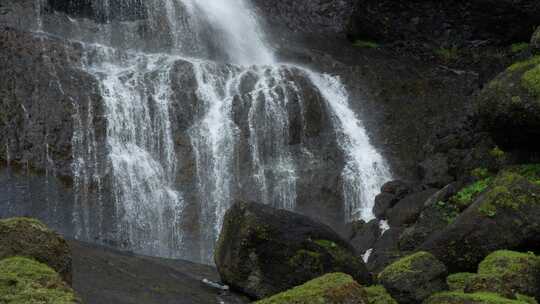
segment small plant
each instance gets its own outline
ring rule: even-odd
[[[450,199],[450,202],[457,206],[460,210],[466,209],[474,200],[478,195],[486,190],[490,185],[492,181],[492,177],[488,177],[478,181],[464,188]]]
[[[459,56],[459,49],[455,46],[454,46],[450,48],[439,48],[434,51],[437,56],[444,61],[447,62],[455,61]]]
[[[490,151],[490,155],[497,161],[500,162],[504,162],[504,161],[506,158],[506,153],[497,146],[496,146]]]
[[[356,40],[353,44],[353,46],[361,48],[369,48],[373,49],[375,48],[379,48],[380,46],[379,44],[373,41],[365,40]]]
[[[529,43],[523,42],[519,43],[512,44],[510,48],[512,53],[517,54],[515,53],[520,53],[528,49],[529,47]]]

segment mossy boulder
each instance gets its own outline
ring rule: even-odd
[[[500,250],[489,255],[479,264],[478,271],[478,275],[471,277],[465,287],[465,291],[470,292],[494,292],[510,298],[514,298],[519,294],[540,298],[540,258],[531,253],[523,253],[504,250]]]
[[[540,54],[540,25],[536,30],[532,36],[530,44],[530,46],[532,50],[535,54]]]
[[[61,279],[60,275],[47,265],[28,258],[20,257],[10,257],[0,261],[0,303],[21,304],[63,304],[80,303],[72,289]]]
[[[367,293],[368,301],[369,304],[398,304],[387,291],[382,285],[376,285],[365,288],[365,289]]]
[[[71,283],[72,271],[71,251],[65,240],[58,234],[50,230],[42,223],[36,219],[24,218],[11,218],[0,220],[0,259],[13,256],[25,256],[36,260],[49,266],[59,273],[66,282]]]
[[[253,298],[260,299],[279,293],[304,283],[327,273],[338,272],[347,273],[360,283],[367,284],[371,282],[371,278],[362,260],[356,253],[353,247],[327,226],[302,215],[284,210],[279,210],[262,204],[238,202],[229,209],[225,215],[223,227],[215,250],[215,262],[223,282]]]
[[[490,132],[495,140],[501,147],[510,149],[519,148],[538,150],[540,146],[540,141],[534,139],[540,138],[540,55],[521,62],[517,62],[490,82],[480,93],[477,104],[478,115],[481,123],[486,130]]]
[[[256,304],[368,304],[366,291],[350,276],[342,273],[330,273],[310,281],[302,285],[254,303]]]
[[[469,283],[477,274],[464,272],[465,273],[456,273],[448,276],[446,281],[450,291],[457,291],[464,292],[464,291],[466,287]]]
[[[488,188],[476,198],[473,204],[462,213],[450,224],[443,230],[432,235],[420,246],[421,250],[431,252],[449,268],[450,272],[476,271],[477,265],[488,255],[495,250],[510,249],[522,249],[534,251],[540,249],[540,186],[534,178],[524,177],[529,174],[520,169],[500,172],[490,184]]]
[[[514,300],[505,298],[497,294],[493,293],[466,293],[454,291],[452,292],[446,292],[438,293],[432,296],[422,303],[425,304],[529,304],[528,300]]]
[[[434,293],[447,290],[447,286],[445,280],[447,274],[447,270],[445,266],[431,254],[426,252],[418,252],[401,259],[386,267],[378,276],[379,281],[386,289],[399,303],[406,304],[414,304],[419,303]]]

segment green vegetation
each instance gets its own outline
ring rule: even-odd
[[[368,303],[371,304],[398,304],[391,296],[382,285],[375,285],[365,288],[366,293],[367,291]]]
[[[340,273],[331,273],[310,281],[302,285],[260,301],[254,303],[259,304],[325,304],[342,303],[346,300],[352,303],[356,300],[359,304],[365,302],[365,292],[362,288],[351,276]]]
[[[421,251],[405,257],[398,260],[385,268],[379,275],[380,279],[384,277],[392,280],[400,277],[405,274],[409,273],[420,272],[414,269],[414,262],[425,259],[431,259],[435,260],[435,258],[431,253]]]
[[[458,49],[455,45],[454,47],[448,48],[439,48],[435,50],[434,51],[437,56],[441,59],[446,62],[449,62],[454,61],[459,58],[459,51]]]
[[[524,51],[528,49],[529,47],[529,43],[525,42],[520,42],[522,43],[518,43],[512,44],[510,48],[512,53],[519,53]]]
[[[492,177],[489,177],[478,181],[464,188],[450,199],[450,202],[456,206],[461,210],[463,210],[470,206],[475,199],[489,187],[492,181]]]
[[[514,72],[523,69],[527,69],[537,65],[540,64],[540,54],[539,56],[535,56],[529,59],[522,61],[517,62],[512,65],[508,68],[509,71]]]
[[[27,258],[17,257],[12,257],[0,261],[0,303],[21,304],[65,304],[78,302],[72,290],[63,282],[58,274],[52,269],[46,265]]]
[[[460,304],[464,303],[479,304],[526,304],[527,302],[519,300],[512,300],[504,298],[497,294],[493,293],[466,293],[456,291],[444,292],[436,294],[430,297],[424,304]]]
[[[0,226],[3,226],[11,228],[21,224],[25,224],[30,226],[33,228],[44,231],[49,231],[49,230],[46,225],[45,225],[37,219],[21,217],[15,217],[13,218],[9,218],[0,220]]]
[[[490,155],[497,161],[499,162],[503,162],[506,158],[506,153],[497,146],[490,151]]]
[[[477,274],[471,273],[457,273],[451,275],[447,277],[447,283],[451,291],[459,291],[463,292],[467,283]]]
[[[525,164],[527,165],[523,165],[511,167],[508,168],[507,171],[516,173],[524,177],[531,182],[540,185],[540,164]]]
[[[535,97],[540,98],[540,64],[538,64],[538,65],[527,71],[522,75],[522,85],[529,93]]]
[[[373,41],[365,40],[356,40],[353,44],[353,46],[361,48],[370,48],[374,49],[375,48],[379,48],[380,46],[379,44]]]
[[[525,253],[503,250],[493,252],[489,255],[479,264],[478,273],[482,275],[496,275],[498,276],[508,274],[517,274],[526,272],[527,270],[535,268],[540,269],[540,258],[536,257],[533,253]]]

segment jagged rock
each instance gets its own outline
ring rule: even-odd
[[[540,227],[538,223],[540,219],[540,186],[515,172],[503,171],[497,176],[488,190],[481,194],[472,205],[443,230],[432,235],[418,248],[432,253],[448,267],[451,272],[467,271],[474,270],[480,261],[494,250],[518,248],[528,250],[538,250],[540,242]],[[538,172],[534,173],[534,166],[524,170],[529,179],[536,182],[540,180]],[[527,173],[526,170],[533,170]]]
[[[540,26],[539,26],[534,33],[531,38],[530,46],[534,54],[540,54]]]
[[[496,294],[492,293],[474,293],[452,292],[442,292],[444,293],[439,293],[432,296],[423,303],[426,304],[530,304],[535,303],[525,300],[512,300],[508,299]]]
[[[10,257],[0,261],[0,303],[55,303],[70,304],[81,303],[76,296],[74,292],[61,278],[54,270],[45,264],[23,257]]]
[[[275,209],[261,204],[238,202],[226,213],[222,230],[215,252],[215,262],[223,282],[235,289],[243,292],[251,297],[260,299],[286,290],[329,272],[343,272],[351,275],[362,284],[370,283],[371,279],[363,262],[356,254],[352,246],[342,239],[328,227],[304,216],[287,211]]]
[[[414,304],[419,303],[434,293],[446,290],[447,286],[445,280],[447,273],[446,267],[432,255],[426,252],[419,252],[403,258],[386,267],[378,276],[379,281],[387,290],[399,303],[408,304]]]
[[[71,250],[65,240],[57,234],[49,229],[42,223],[35,219],[23,218],[13,218],[9,219],[0,220],[0,259],[15,256],[22,256],[34,259],[49,266],[59,273],[66,282],[70,283],[72,278]]]
[[[373,220],[362,225],[363,226],[357,228],[354,235],[350,240],[350,242],[358,253],[362,253],[373,247],[375,243],[379,238],[381,234],[380,226],[378,220]]]
[[[536,256],[532,253],[523,253],[501,250],[503,251],[497,251],[487,256],[479,265],[478,270],[478,274],[467,279],[464,288],[465,292],[492,292],[497,293],[509,298],[515,298],[517,294],[521,294],[530,296],[540,298],[540,257]]]
[[[376,196],[374,205],[373,212],[376,217],[380,219],[387,217],[387,211],[395,205],[399,201],[412,191],[411,186],[405,182],[397,180],[388,182],[382,186],[380,194]]]
[[[373,250],[368,261],[367,266],[370,271],[374,273],[378,273],[391,263],[396,260],[403,256],[403,253],[399,250],[398,243],[400,235],[404,232],[404,227],[392,227],[387,231],[382,234],[382,235],[373,246]]]
[[[300,286],[254,303],[257,304],[288,304],[292,303],[299,304],[311,304],[315,303],[326,304],[369,304],[368,297],[364,288],[355,281],[351,276],[341,273],[332,273],[312,280]]]
[[[449,198],[457,192],[456,184],[450,184],[437,192],[427,199],[423,207],[423,209],[418,219],[413,226],[406,228],[404,232],[401,235],[399,241],[399,246],[400,250],[407,251],[413,250],[423,243],[429,235],[445,228],[457,215],[457,209],[450,204],[445,203]]]
[[[540,55],[520,62],[515,63],[494,79],[480,92],[477,102],[478,114],[483,127],[490,132],[497,144],[503,149],[521,149],[536,150],[540,149],[540,142],[532,139],[540,137]]]
[[[428,189],[423,191],[412,194],[407,196],[403,199],[398,202],[394,207],[387,212],[387,216],[391,227],[405,226],[413,224],[417,219],[421,212],[427,199],[438,191],[435,189]]]
[[[449,173],[448,156],[441,153],[438,153],[432,156],[431,156],[419,164],[420,174],[422,179],[422,183],[432,187],[443,187],[453,181],[453,177]]]

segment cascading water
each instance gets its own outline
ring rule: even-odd
[[[384,182],[392,178],[382,156],[373,148],[362,124],[349,106],[349,96],[339,78],[320,74],[305,68],[278,62],[249,6],[241,0],[151,0],[146,5],[146,22],[142,36],[126,31],[119,34],[111,19],[112,14],[108,5],[101,7],[105,22],[101,34],[71,33],[69,38],[82,42],[85,58],[81,68],[96,78],[103,104],[106,126],[105,148],[97,144],[92,104],[82,108],[75,106],[73,144],[73,171],[76,196],[74,219],[76,236],[83,239],[94,239],[145,254],[172,257],[186,257],[211,264],[213,249],[226,211],[237,198],[251,199],[280,208],[296,210],[303,169],[298,158],[309,159],[317,147],[305,147],[297,132],[304,132],[309,97],[303,91],[308,85],[313,94],[322,98],[345,162],[341,177],[345,221],[371,219],[374,197]],[[84,29],[84,22],[75,20],[74,27]],[[295,109],[300,113],[300,119],[293,119]],[[120,27],[131,25],[125,22],[116,24]],[[136,39],[146,39],[152,42],[142,43]]]

